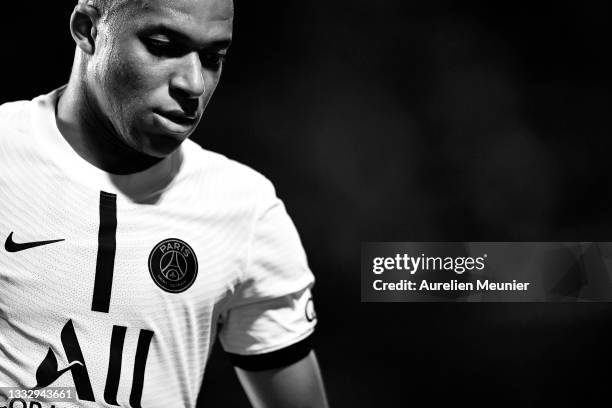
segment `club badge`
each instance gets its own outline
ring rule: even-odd
[[[162,289],[167,292],[174,293],[180,293],[186,291],[194,282],[197,276],[198,268],[198,263],[194,250],[185,242],[179,239],[171,238],[158,243],[150,253],[148,265],[150,274],[154,282]]]

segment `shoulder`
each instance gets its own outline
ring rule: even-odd
[[[218,153],[207,150],[191,140],[187,140],[184,144],[187,158],[190,163],[191,171],[197,173],[202,181],[208,185],[214,185],[216,191],[226,192],[228,194],[234,194],[247,195],[261,199],[272,198],[277,197],[273,184],[266,176],[246,165],[238,162]]]
[[[43,127],[41,121],[47,122],[48,117],[54,118],[55,99],[57,96],[57,89],[49,93],[38,96],[31,100],[23,100],[5,103],[0,106],[0,126],[1,132],[0,137],[5,140],[9,136],[13,134],[21,137],[25,134],[30,134],[35,133]]]
[[[28,131],[31,121],[33,101],[24,101],[17,101],[5,103],[0,106],[0,128],[4,130],[4,131],[11,130],[23,133]]]
[[[19,116],[28,106],[33,101],[23,100],[18,101],[7,102],[0,105],[0,118],[4,120],[5,119],[9,119],[16,116]]]

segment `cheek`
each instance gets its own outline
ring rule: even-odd
[[[143,57],[142,53],[130,46],[117,45],[108,48],[108,52],[102,59],[102,64],[100,68],[102,85],[105,93],[115,109],[120,107],[123,112],[128,111],[134,112],[147,103],[152,93],[163,85],[163,73],[150,61]]]
[[[203,100],[203,104],[204,108],[207,106],[215,91],[219,83],[220,78],[220,74],[212,74],[210,78],[206,83],[208,84],[205,92],[203,96],[202,95]]]

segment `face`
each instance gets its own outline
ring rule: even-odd
[[[138,152],[155,157],[165,157],[177,148],[196,128],[220,78],[224,58],[231,40],[233,16],[233,5],[231,0],[130,0],[121,2],[116,10],[98,22],[94,53],[90,59],[87,70],[88,89],[100,115],[122,142]]]

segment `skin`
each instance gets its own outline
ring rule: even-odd
[[[301,360],[289,366],[276,369],[255,372],[236,369],[239,378],[251,403],[254,408],[329,408],[316,355],[312,352]]]
[[[77,153],[94,165],[110,173],[127,174],[145,169],[174,152],[195,130],[220,79],[223,64],[222,60],[231,42],[233,17],[233,5],[231,0],[142,0],[118,1],[114,11],[105,12],[82,2],[76,6],[71,18],[71,32],[77,46],[71,79],[58,104],[57,122],[61,132]]]
[[[70,80],[57,105],[56,118],[59,130],[75,151],[91,164],[112,174],[129,174],[143,170],[171,155],[195,130],[219,81],[222,69],[220,57],[226,53],[231,41],[233,17],[232,0],[115,0],[114,8],[108,13],[83,0],[75,7],[71,20],[71,32],[77,46]],[[289,366],[271,370],[253,372],[236,369],[239,378],[254,408],[324,408],[328,406],[317,360],[312,351],[308,356]]]

